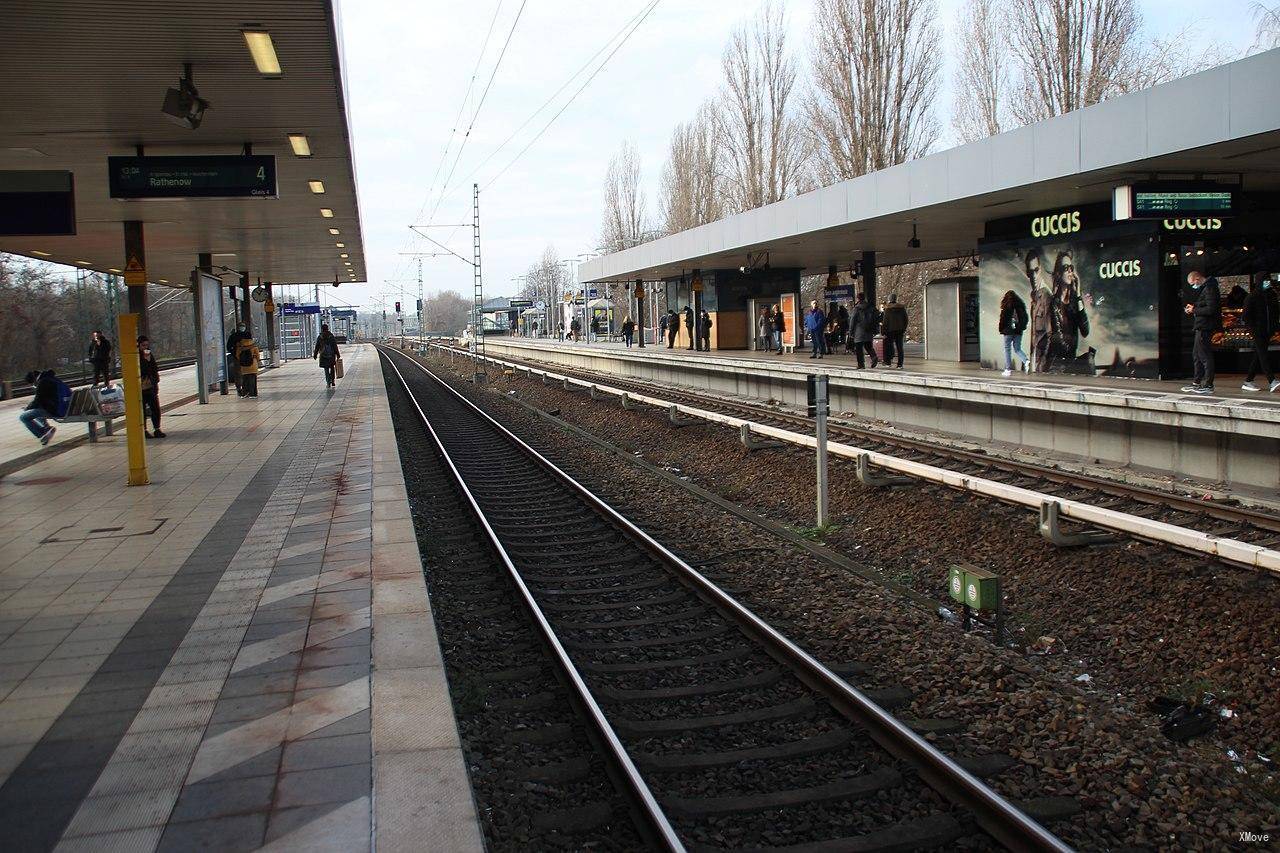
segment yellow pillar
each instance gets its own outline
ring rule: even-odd
[[[128,454],[128,485],[132,486],[149,484],[144,435],[144,414],[141,395],[140,361],[137,343],[139,314],[121,314],[118,319],[118,337],[120,352],[121,370],[124,387],[126,434]]]

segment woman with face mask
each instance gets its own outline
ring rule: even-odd
[[[141,394],[145,412],[149,408],[153,431],[146,431],[146,437],[163,438],[167,435],[160,429],[161,413],[158,392],[159,377],[158,366],[148,337],[144,335],[137,338],[140,362],[141,384]]]

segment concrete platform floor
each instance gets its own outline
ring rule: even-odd
[[[259,398],[215,397],[207,407],[192,403],[166,415],[166,440],[148,442],[151,486],[127,488],[123,438],[75,447],[0,480],[0,837],[6,850],[361,850],[482,849],[425,586],[377,354],[357,345],[346,350],[347,377],[330,393],[312,361],[294,362],[262,376]]]

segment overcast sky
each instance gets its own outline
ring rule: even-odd
[[[369,283],[340,290],[342,300],[370,309],[380,294],[396,300],[402,287],[410,305],[416,294],[417,260],[400,253],[439,251],[409,230],[409,223],[459,224],[471,222],[471,183],[480,182],[485,295],[510,295],[517,286],[513,281],[552,243],[563,258],[591,251],[598,243],[603,178],[609,159],[624,139],[633,140],[639,148],[650,212],[655,212],[660,172],[672,126],[687,119],[719,87],[719,56],[731,30],[760,7],[758,0],[663,0],[590,85],[522,157],[515,157],[578,86],[578,81],[496,155],[495,149],[645,6],[649,0],[526,0],[503,60],[460,156],[450,189],[442,195],[439,190],[522,0],[409,3],[398,0],[364,0],[342,4],[346,68]],[[1253,40],[1250,0],[1140,0],[1149,37],[1167,36],[1187,28],[1242,54]],[[471,267],[450,256],[423,259],[426,292],[451,289],[470,294]],[[793,51],[804,74],[812,0],[785,1]],[[470,229],[431,228],[428,233],[465,257],[471,256]],[[944,82],[937,99],[944,128],[949,121],[950,38],[943,38]],[[496,23],[460,124],[454,125],[495,9]],[[939,0],[944,33],[951,30],[960,0]],[[447,143],[453,146],[433,185]]]

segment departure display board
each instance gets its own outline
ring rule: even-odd
[[[110,197],[118,199],[140,199],[222,197],[250,197],[273,198],[278,197],[275,157],[271,155],[190,155],[186,156],[108,156]]]
[[[1195,215],[1232,216],[1236,211],[1236,194],[1233,188],[1214,184],[1192,183],[1139,183],[1131,186],[1131,218],[1161,219]]]
[[[6,171],[0,171],[0,235],[35,236],[76,234],[76,223],[73,175],[68,171]]]

